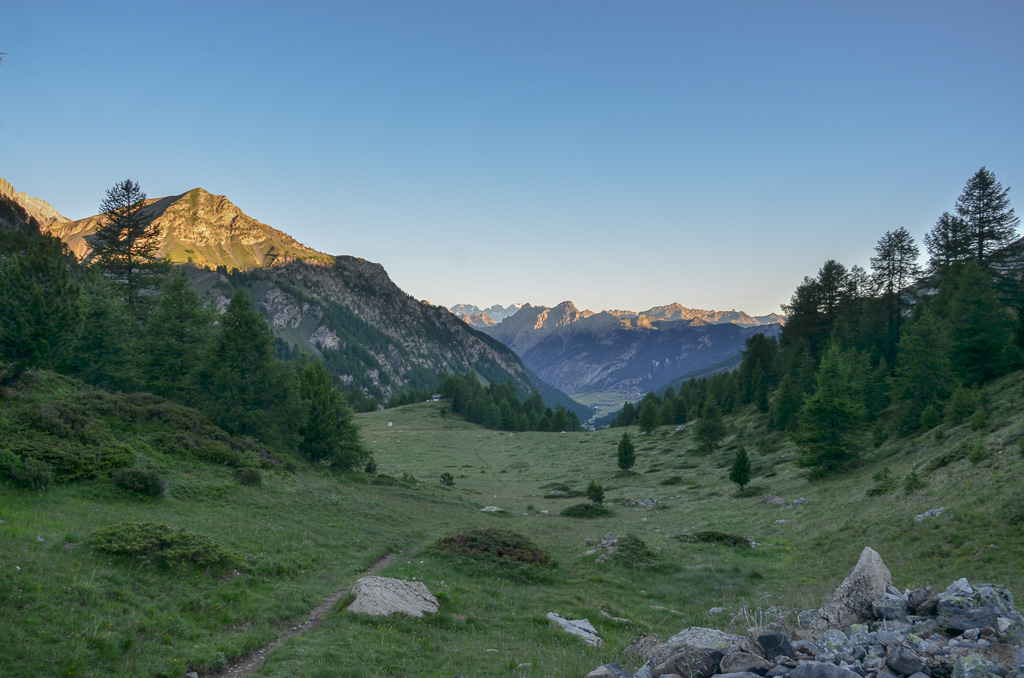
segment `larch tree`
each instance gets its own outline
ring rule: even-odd
[[[893,231],[886,232],[879,241],[875,248],[876,255],[870,259],[875,287],[887,309],[887,323],[888,329],[884,352],[886,358],[891,362],[895,357],[895,349],[899,341],[904,309],[903,298],[906,291],[916,280],[920,270],[917,263],[920,252],[908,230],[902,227]]]
[[[104,200],[100,203],[100,211],[103,216],[102,225],[89,241],[93,251],[90,258],[91,263],[101,268],[109,278],[120,284],[124,291],[124,298],[131,312],[138,317],[145,292],[158,286],[158,279],[168,270],[169,264],[158,256],[162,228],[154,222],[153,215],[146,210],[146,195],[135,181],[127,179],[107,190]]]

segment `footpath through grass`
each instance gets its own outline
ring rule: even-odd
[[[1021,494],[1024,378],[1017,374],[988,388],[988,423],[978,430],[948,423],[916,437],[869,447],[863,466],[830,480],[810,482],[792,462],[796,452],[783,437],[767,433],[753,411],[736,417],[724,446],[709,457],[696,453],[689,429],[662,428],[647,436],[632,428],[638,460],[632,472],[618,471],[615,453],[621,430],[584,433],[498,433],[442,416],[443,403],[419,404],[358,417],[382,474],[416,478],[408,485],[372,485],[299,464],[297,471],[264,471],[262,486],[242,485],[231,468],[144,449],[145,431],[121,431],[122,440],[167,478],[166,496],[142,500],[101,477],[31,492],[0,483],[0,626],[0,675],[183,676],[188,669],[207,674],[271,640],[386,552],[403,552],[381,575],[424,581],[441,603],[440,613],[424,620],[369,618],[346,613],[343,599],[316,630],[290,639],[275,651],[256,676],[580,676],[601,663],[624,660],[620,651],[639,633],[673,634],[685,626],[703,625],[743,632],[780,611],[819,606],[868,545],[880,552],[899,587],[944,587],[957,577],[1004,583],[1019,597],[1024,594],[1024,537],[1014,508],[1024,504]],[[237,556],[237,564],[222,572],[163,565],[100,554],[83,543],[94,530],[127,520],[161,522],[204,535]],[[552,555],[558,566],[526,577],[521,571],[450,555],[428,553],[426,547],[448,534],[486,527],[515,531]],[[549,496],[559,490],[583,491],[591,479],[603,484],[611,517],[583,520],[558,515],[583,498]],[[596,562],[601,552],[586,554],[607,533],[639,536],[657,558]],[[568,618],[588,617],[607,644],[593,649],[553,629],[543,616],[552,610]],[[754,464],[751,485],[741,496],[726,478],[733,453],[743,441]],[[758,547],[701,541],[707,530],[753,539]],[[913,470],[924,484],[908,493],[902,487]],[[914,516],[944,506],[943,514],[916,522]],[[769,492],[786,500],[783,506],[760,502]],[[451,473],[455,485],[441,486],[441,473]],[[653,506],[625,505],[624,500],[650,500]],[[0,418],[16,404],[0,400]],[[501,506],[501,513],[482,513],[484,506]]]

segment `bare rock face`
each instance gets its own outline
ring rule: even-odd
[[[873,619],[873,602],[881,598],[892,583],[891,574],[878,553],[869,547],[865,547],[857,563],[833,594],[831,600],[819,610],[817,616],[811,623],[811,632],[822,633],[829,629],[843,630],[849,628],[851,624],[869,622]]]
[[[413,582],[390,578],[370,576],[358,579],[352,589],[356,598],[346,609],[352,612],[380,616],[389,616],[395,614],[404,614],[411,617],[421,618],[425,613],[436,613],[439,608],[438,602],[423,582]]]

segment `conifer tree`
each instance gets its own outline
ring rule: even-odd
[[[320,361],[306,363],[301,369],[299,380],[299,394],[304,413],[299,431],[302,438],[299,447],[303,454],[313,462],[328,462],[333,466],[344,470],[359,469],[367,460],[370,454],[361,443],[358,426],[354,421],[352,412],[346,400],[334,385],[333,379]]]
[[[213,329],[214,314],[204,306],[185,276],[178,274],[168,279],[159,291],[154,309],[148,318],[142,350],[142,365],[147,388],[156,394],[183,402],[189,402],[195,394],[195,380],[203,358],[208,351]]]
[[[640,404],[637,415],[637,422],[641,430],[648,434],[652,433],[658,422],[659,416],[657,404],[653,398],[645,398]]]
[[[836,472],[857,457],[860,441],[860,428],[865,416],[864,406],[851,397],[852,378],[850,362],[837,345],[832,345],[826,352],[816,374],[816,387],[814,393],[806,398],[798,414],[799,432],[794,438],[801,449],[800,465],[813,468],[812,475],[821,476]]]
[[[719,443],[725,434],[725,427],[720,410],[713,400],[709,399],[705,405],[701,417],[696,424],[695,433],[700,451],[710,453],[718,447]]]
[[[636,454],[635,447],[627,432],[624,432],[618,444],[617,453],[617,459],[618,467],[624,471],[629,470],[635,464],[636,458]]]
[[[943,323],[931,312],[926,310],[906,326],[899,347],[899,358],[890,385],[891,398],[896,412],[895,423],[900,432],[907,433],[916,430],[921,423],[924,412],[930,407],[936,411],[949,396],[956,383],[950,360],[950,341]]]
[[[945,316],[952,343],[952,365],[957,376],[967,384],[979,383],[1004,375],[1015,363],[1016,352],[1013,314],[997,298],[990,274],[977,261],[969,261],[958,267],[940,290],[938,302],[948,299]]]
[[[876,246],[876,256],[871,258],[871,263],[875,285],[887,309],[887,320],[888,330],[883,351],[886,358],[891,361],[895,359],[895,348],[899,341],[904,309],[903,297],[906,291],[915,281],[919,273],[917,262],[920,252],[906,227],[885,233]]]
[[[69,270],[72,260],[66,246],[58,240],[49,236],[41,235],[27,239],[25,251],[9,255],[0,260],[0,358],[10,364],[2,382],[14,381],[26,369],[33,366],[56,368],[66,365],[70,359],[76,333],[79,327],[81,312],[79,287]]]
[[[998,251],[1014,240],[1019,220],[1009,202],[1009,188],[1004,189],[992,172],[982,167],[969,179],[956,203],[956,214],[966,223],[972,255],[978,261],[984,263],[990,261]]]
[[[740,444],[735,454],[729,474],[729,481],[736,483],[739,487],[741,492],[748,483],[750,479],[751,467],[748,455],[744,445]]]
[[[564,406],[559,405],[555,408],[551,423],[551,430],[557,432],[566,431],[570,429],[568,416]]]
[[[929,274],[941,279],[945,277],[955,262],[971,257],[971,245],[967,224],[962,218],[952,215],[948,212],[944,212],[930,232],[925,235],[924,241],[930,256],[929,265]]]
[[[159,278],[169,269],[169,264],[158,256],[162,228],[154,223],[153,216],[146,209],[146,195],[137,183],[128,179],[107,190],[106,195],[100,206],[100,212],[104,217],[102,225],[89,242],[93,249],[90,261],[104,270],[108,277],[119,283],[124,291],[124,298],[131,312],[138,317],[142,307],[144,291],[157,287]]]
[[[263,316],[257,311],[244,291],[237,289],[220,321],[220,327],[207,359],[203,377],[205,388],[205,409],[217,424],[231,433],[253,436],[271,444],[286,445],[291,444],[298,415],[294,388],[282,363],[275,357],[273,336]]]
[[[138,327],[125,301],[113,288],[111,282],[96,271],[91,271],[83,277],[81,291],[82,315],[72,360],[72,371],[88,383],[112,391],[128,391],[136,387],[138,380],[137,369]]]

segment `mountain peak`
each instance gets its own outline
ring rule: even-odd
[[[145,209],[162,231],[160,254],[175,263],[191,263],[204,268],[223,266],[229,269],[247,270],[299,260],[327,264],[332,263],[335,258],[305,246],[286,234],[248,216],[225,196],[214,194],[198,186],[182,194],[147,200]],[[90,238],[103,224],[102,214],[73,222],[44,224],[44,229],[65,241],[76,255],[83,259],[91,250]]]
[[[62,224],[71,221],[60,214],[46,201],[32,197],[25,193],[16,191],[12,185],[4,178],[0,176],[0,195],[17,203],[27,212],[29,216],[35,218],[44,228],[56,224]]]

